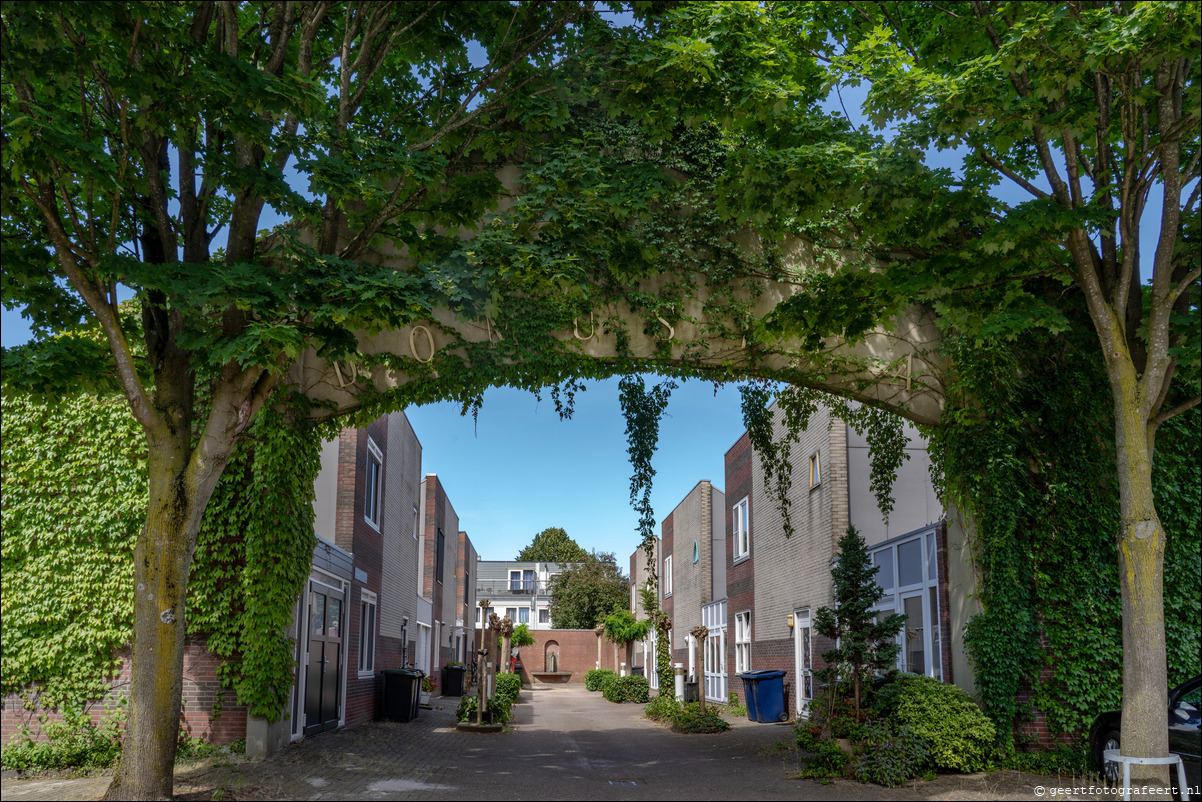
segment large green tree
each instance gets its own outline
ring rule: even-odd
[[[553,626],[562,629],[591,629],[603,621],[614,609],[628,604],[628,580],[621,571],[614,554],[592,551],[584,561],[573,564],[550,580],[550,612]]]
[[[535,535],[530,544],[523,548],[515,559],[521,561],[546,561],[563,563],[581,561],[589,556],[588,552],[584,549],[560,527],[548,527]]]
[[[356,349],[357,333],[391,329],[472,293],[472,283],[421,270],[402,272],[365,258],[369,244],[384,242],[419,263],[443,257],[458,240],[441,233],[478,220],[501,192],[492,160],[511,154],[563,119],[559,65],[583,53],[604,30],[590,3],[101,3],[5,3],[2,16],[4,304],[20,304],[41,334],[87,324],[103,330],[102,346],[76,338],[51,338],[4,355],[5,382],[50,394],[89,383],[119,387],[148,442],[149,504],[134,550],[134,621],[129,711],[124,757],[109,794],[121,798],[169,798],[180,708],[186,592],[201,516],[237,441],[289,367],[307,347],[331,359]],[[134,290],[142,303],[140,320],[122,315],[117,303],[121,286]],[[269,208],[292,223],[264,240]]]
[[[793,277],[805,289],[779,305],[765,323],[764,332],[797,336],[819,347],[828,336],[858,336],[920,303],[945,334],[962,333],[982,341],[1011,339],[1032,327],[1064,332],[1076,322],[1070,311],[1083,305],[1109,383],[1114,455],[1121,512],[1116,535],[1123,610],[1123,735],[1126,754],[1164,757],[1168,746],[1162,717],[1166,681],[1163,574],[1166,535],[1152,493],[1152,466],[1156,434],[1165,421],[1199,404],[1199,5],[1173,2],[957,3],[782,3],[761,5],[754,14],[688,5],[672,17],[673,36],[662,37],[656,70],[671,62],[691,77],[675,92],[642,95],[659,116],[701,116],[717,90],[729,97],[719,121],[748,141],[728,161],[724,196],[733,212],[770,230],[807,233],[827,259]],[[817,109],[815,90],[867,84],[863,110],[882,133],[874,134]],[[750,74],[798,84],[793,100],[768,113],[741,114]],[[748,41],[775,41],[786,45],[750,71]]]

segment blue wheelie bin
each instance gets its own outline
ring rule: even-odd
[[[783,685],[783,678],[786,672],[779,670],[756,670],[737,675],[743,681],[749,720],[764,723],[783,722],[788,720],[789,716],[785,709]]]

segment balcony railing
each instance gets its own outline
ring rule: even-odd
[[[496,581],[477,581],[477,597],[508,596],[544,596],[549,595],[549,581],[529,580],[500,580]]]

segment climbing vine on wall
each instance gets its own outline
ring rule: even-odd
[[[1032,335],[1020,343],[983,344],[952,337],[944,343],[956,366],[944,425],[930,432],[933,470],[943,491],[977,526],[972,552],[981,578],[980,599],[984,610],[970,622],[965,637],[984,708],[994,720],[1005,746],[1015,747],[1014,727],[1030,717],[1032,705],[1045,712],[1052,730],[1081,735],[1098,712],[1120,707],[1122,683],[1121,603],[1117,570],[1118,493],[1113,459],[1112,424],[1104,371],[1087,348],[1074,348],[1070,338]],[[1158,432],[1154,471],[1156,503],[1168,536],[1165,559],[1165,617],[1170,685],[1197,673],[1200,629],[1200,522],[1202,415],[1196,408],[1165,423]]]
[[[782,528],[787,538],[795,534],[790,515],[793,462],[792,449],[820,405],[827,405],[836,416],[866,438],[870,451],[870,486],[883,517],[887,522],[893,507],[892,486],[903,461],[908,458],[905,451],[907,441],[900,416],[890,411],[866,405],[853,404],[843,398],[801,386],[783,386],[768,382],[751,382],[740,385],[742,414],[751,444],[759,456],[766,490],[782,516]],[[774,401],[780,413],[779,417],[774,415],[771,408]]]
[[[119,651],[130,641],[132,622],[132,547],[145,513],[147,494],[145,439],[121,397],[82,395],[47,404],[13,393],[3,399],[3,576],[3,693],[24,693],[28,703],[73,714],[107,693],[108,679],[120,670]],[[191,579],[187,616],[189,632],[207,638],[209,649],[226,660],[218,670],[219,678],[253,714],[277,718],[288,695],[294,660],[288,629],[296,597],[310,566],[314,542],[311,500],[321,440],[330,427],[299,421],[285,410],[269,409],[260,414],[238,446],[202,523]]]
[[[3,628],[0,680],[4,694],[22,693],[28,705],[62,709],[64,713],[79,713],[88,700],[101,697],[108,688],[105,678],[119,671],[118,650],[130,640],[132,621],[132,549],[147,506],[145,442],[121,397],[73,396],[55,404],[37,402],[18,395],[3,398],[0,450],[3,465],[0,522],[3,532],[0,606]]]
[[[205,635],[209,649],[224,659],[217,672],[223,687],[232,688],[251,714],[277,720],[287,701],[295,663],[291,626],[295,602],[310,569],[316,538],[314,534],[313,487],[320,465],[321,442],[335,433],[331,423],[315,423],[298,418],[292,409],[265,408],[238,444],[202,521],[190,584],[189,631]]]

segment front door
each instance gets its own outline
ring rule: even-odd
[[[796,610],[794,614],[795,668],[796,672],[795,713],[799,719],[808,716],[808,705],[813,697],[813,663],[810,614],[808,608]]]
[[[332,729],[339,725],[341,703],[343,641],[342,634],[343,591],[313,582],[310,587],[308,611],[308,659],[305,695],[305,723],[304,732],[306,736]]]

